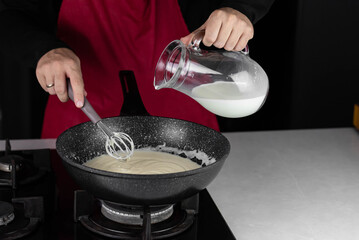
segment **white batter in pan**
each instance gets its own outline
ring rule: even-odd
[[[97,157],[91,160],[84,163],[84,165],[97,169],[113,172],[131,174],[162,174],[179,172],[186,171],[202,167],[200,165],[194,162],[189,159],[180,157],[172,154],[162,152],[148,151],[135,151],[131,158],[126,161],[118,160],[106,154]]]

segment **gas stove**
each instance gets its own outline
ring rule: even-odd
[[[50,150],[46,149],[29,150],[11,150],[10,142],[6,141],[4,151],[0,152],[0,239],[40,239],[43,234],[49,231],[49,223],[54,216],[55,196],[55,176],[51,169],[49,158],[50,154]]]
[[[56,190],[56,174],[51,167],[51,158],[57,153],[54,149],[55,140],[18,140],[9,142],[0,141],[0,239],[22,239],[26,240],[35,239],[153,239],[174,239],[179,240],[184,239],[188,240],[193,239],[201,240],[216,239],[231,240],[235,238],[207,190],[203,190],[199,193],[178,203],[158,206],[140,206],[126,205],[97,199],[85,190],[74,190],[72,207],[70,211],[60,211],[57,207],[58,194]]]

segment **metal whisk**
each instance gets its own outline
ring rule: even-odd
[[[102,120],[85,97],[83,106],[81,109],[96,126],[97,126],[106,134],[107,138],[105,147],[108,154],[113,157],[117,159],[127,159],[132,156],[134,149],[134,142],[128,134],[121,132],[114,132],[109,129],[102,121]],[[67,80],[68,92],[69,98],[74,102],[73,95],[73,91],[69,80]]]

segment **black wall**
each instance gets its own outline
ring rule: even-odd
[[[309,128],[342,127],[352,126],[353,107],[355,102],[359,102],[359,79],[358,75],[359,63],[359,0],[297,0],[293,1],[283,0],[277,0],[267,15],[255,25],[255,38],[249,42],[250,56],[262,66],[267,73],[270,83],[270,91],[265,105],[254,115],[238,119],[232,119],[218,118],[221,126],[221,131],[240,131],[286,129]],[[21,68],[21,63],[1,58],[0,73],[0,138],[39,138],[43,112],[47,97],[38,84],[33,74]]]
[[[359,10],[359,0],[319,0],[313,1],[307,0],[303,0],[299,2],[297,9],[297,19],[296,34],[294,52],[291,92],[290,127],[297,128],[330,127],[337,127],[352,126],[354,102],[359,103]]]
[[[264,68],[268,75],[270,83],[270,89],[268,99],[260,111],[253,115],[240,119],[229,119],[219,118],[223,131],[234,131],[284,129],[343,127],[348,127],[352,126],[354,104],[359,102],[359,4],[358,0],[318,0],[314,1],[308,0],[299,0],[295,1],[277,0],[268,14],[259,22],[255,26],[255,37],[249,44],[251,57],[255,60]]]
[[[4,59],[0,65],[0,139],[5,139],[40,138],[43,115],[48,95],[41,88],[36,79],[34,71],[24,68],[20,61],[18,62],[13,59],[6,58],[0,55],[0,59]]]

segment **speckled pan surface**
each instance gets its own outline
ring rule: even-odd
[[[205,154],[215,162],[194,170],[170,174],[152,175],[138,175],[114,173],[91,168],[81,165],[86,161],[105,153],[105,135],[91,122],[81,124],[68,129],[59,136],[56,143],[56,149],[63,161],[64,166],[80,187],[89,191],[97,198],[125,204],[148,205],[174,203],[190,196],[205,188],[216,177],[229,153],[230,149],[229,141],[220,133],[201,125],[185,121],[168,118],[145,116],[132,116],[130,117],[117,117],[104,119],[103,122],[114,131],[122,131],[130,135],[135,144],[136,148],[155,148],[159,146],[164,146],[169,149],[173,148],[185,151],[198,151]],[[203,164],[202,160],[192,159]]]

